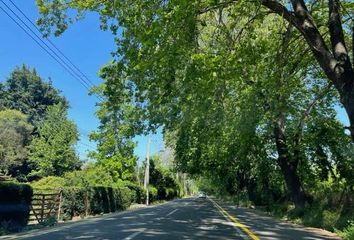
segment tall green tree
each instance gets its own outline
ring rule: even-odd
[[[15,109],[29,116],[29,121],[33,124],[38,121],[44,119],[48,106],[50,106],[61,103],[64,108],[68,109],[68,103],[64,97],[60,95],[60,91],[53,87],[51,80],[45,81],[38,75],[35,69],[30,69],[28,66],[24,65],[21,67],[16,67],[7,79],[0,86],[0,95],[1,97],[0,106],[4,108]]]
[[[8,174],[11,168],[21,165],[27,158],[27,147],[31,139],[31,133],[33,129],[32,125],[28,121],[28,117],[22,113],[16,110],[11,110],[8,109],[0,111],[0,173]]]
[[[346,140],[345,134],[334,119],[333,105],[340,100],[347,112],[352,126],[354,119],[354,88],[353,71],[346,44],[351,33],[347,20],[348,14],[338,10],[353,6],[351,1],[284,1],[262,0],[253,2],[244,1],[120,1],[98,2],[76,1],[63,5],[57,1],[37,1],[43,16],[39,21],[44,30],[51,31],[54,25],[57,36],[68,27],[70,16],[67,12],[71,7],[82,13],[88,10],[99,11],[104,29],[110,29],[117,38],[116,62],[104,67],[107,92],[110,103],[114,104],[122,92],[129,91],[135,106],[144,110],[143,117],[149,120],[148,130],[162,124],[166,131],[176,132],[177,140],[175,147],[180,166],[191,173],[204,174],[214,172],[221,182],[232,186],[235,174],[239,180],[237,184],[239,188],[247,187],[251,193],[260,179],[266,189],[275,185],[262,177],[261,168],[266,169],[268,173],[281,173],[290,194],[297,205],[303,206],[306,196],[304,189],[304,176],[310,174],[314,151],[308,151],[309,146],[317,143],[308,127],[313,119],[325,119],[326,121],[314,121],[320,129],[329,123]],[[327,159],[330,163],[332,152],[327,152]],[[278,179],[278,174],[274,174],[271,179]],[[336,92],[331,91],[332,85],[336,88]],[[311,144],[304,139],[314,140]],[[353,129],[349,127],[353,139]]]
[[[261,0],[252,2],[244,1],[192,1],[188,0],[178,1],[131,1],[105,1],[101,2],[91,1],[49,1],[37,0],[37,4],[42,15],[38,22],[47,35],[51,32],[54,25],[54,35],[59,35],[67,29],[70,22],[77,20],[67,12],[71,9],[77,9],[80,15],[87,11],[97,11],[101,17],[103,29],[111,29],[116,36],[121,33],[118,29],[122,29],[121,37],[117,37],[118,49],[117,54],[122,56],[122,62],[130,64],[132,68],[140,68],[145,66],[140,62],[143,57],[158,62],[168,60],[159,53],[176,56],[173,62],[168,62],[169,66],[173,63],[175,70],[182,59],[180,53],[190,50],[195,50],[198,45],[200,26],[205,26],[204,17],[210,13],[219,15],[219,19],[231,18],[231,22],[235,23],[244,16],[249,16],[250,21],[246,21],[243,27],[239,28],[236,24],[231,25],[231,32],[244,32],[252,28],[252,20],[270,12],[279,16],[282,20],[287,22],[296,28],[301,37],[296,39],[297,43],[306,42],[307,47],[302,50],[309,49],[320,67],[322,72],[335,86],[340,96],[341,101],[348,115],[351,124],[348,128],[354,141],[354,74],[349,52],[351,42],[348,38],[352,30],[347,20],[349,14],[345,9],[353,9],[353,1],[339,0],[317,1],[291,0],[282,1],[272,0]],[[224,25],[220,23],[219,31],[223,31]],[[151,71],[156,73],[155,69],[150,68]],[[168,77],[168,68],[165,69]]]
[[[100,125],[97,131],[93,132],[90,136],[90,139],[97,142],[97,151],[92,151],[89,153],[90,157],[96,160],[98,165],[102,166],[111,176],[115,182],[125,180],[133,180],[137,158],[134,154],[135,143],[133,139],[135,131],[132,122],[124,119],[133,118],[135,114],[131,105],[121,102],[118,100],[125,97],[123,92],[114,104],[110,104],[106,99],[99,103],[99,109],[96,114],[100,121]],[[104,100],[102,93],[107,90],[105,84],[93,89],[93,93],[101,95]],[[103,71],[101,74],[105,74]]]
[[[62,176],[66,172],[78,169],[80,166],[80,162],[74,148],[79,138],[79,134],[76,126],[74,122],[68,119],[66,108],[62,104],[59,104],[48,107],[45,118],[38,126],[38,136],[34,137],[29,147],[29,159],[32,164],[34,169],[29,175],[39,177],[50,176]]]

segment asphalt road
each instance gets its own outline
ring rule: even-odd
[[[46,230],[38,230],[24,234],[5,237],[0,237],[0,239],[54,240],[79,239],[112,240],[123,239],[121,240],[165,239],[171,240],[176,239],[213,239],[217,240],[230,239],[253,239],[266,239],[270,240],[283,239],[305,239],[310,240],[323,239],[327,240],[339,238],[327,237],[310,229],[303,229],[287,223],[280,222],[251,210],[241,208],[237,208],[230,205],[222,204],[217,207],[213,202],[208,199],[189,198],[172,201],[165,204],[94,218],[72,223],[60,225]]]

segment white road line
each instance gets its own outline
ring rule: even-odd
[[[171,215],[177,211],[179,210],[177,209],[176,209],[172,211],[165,216],[170,216]]]
[[[142,233],[146,230],[145,228],[140,231],[133,233],[122,240],[130,240]]]

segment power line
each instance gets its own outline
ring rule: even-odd
[[[55,44],[48,39],[45,39],[61,54],[62,54],[65,59],[79,72],[87,79],[87,81],[75,72],[72,67],[67,64],[53,49],[44,42],[42,38],[35,33],[21,18],[21,17],[16,14],[3,0],[0,0],[3,5],[19,20],[17,20],[7,11],[0,5],[0,9],[23,31],[41,48],[54,60],[66,70],[74,79],[79,81],[88,91],[91,85],[94,85],[80,69],[67,57],[65,55],[60,49],[55,46]],[[22,15],[40,32],[39,28],[10,0],[9,0]],[[77,143],[92,149],[95,150],[95,148],[87,144],[80,142]],[[81,135],[89,135],[87,131],[81,128],[80,128],[82,132]],[[48,48],[46,48],[40,43],[42,43]],[[101,99],[99,95],[98,97]]]
[[[0,6],[0,9],[19,27],[34,41],[53,59],[60,65],[76,80],[77,80],[88,90],[93,84],[82,72],[76,65],[74,65],[70,59],[64,55],[64,53],[57,48],[49,39],[47,39],[54,47],[59,52],[74,66],[72,67],[69,65],[46,43],[44,42],[42,38],[35,33],[30,26],[29,26],[2,0],[0,0],[4,5],[18,20],[17,20],[7,12],[4,8]],[[18,9],[32,25],[36,27],[36,29],[40,32],[38,28],[14,3],[10,0],[13,5]],[[81,74],[85,76],[88,80],[86,80],[73,69],[73,67],[78,70]],[[42,45],[43,43],[47,48]],[[101,99],[98,95],[97,97]]]
[[[74,78],[78,80],[83,83],[84,83],[85,87],[89,89],[90,85],[86,80],[81,77],[74,71],[72,67],[67,64],[49,45],[44,41],[43,41],[42,37],[36,34],[37,33],[33,31],[32,28],[27,25],[25,21],[23,21],[21,17],[16,14],[3,0],[0,1],[5,5],[5,6],[17,19],[21,21],[21,22],[36,38],[42,43],[56,56],[56,60],[59,59],[66,67],[70,69],[72,73],[74,73],[77,77]],[[79,78],[79,79],[77,78],[78,76]]]
[[[78,141],[78,144],[82,144],[81,145],[89,148],[93,150],[96,150],[96,148],[88,144]]]
[[[70,70],[66,68],[66,66],[56,59],[56,57],[40,44],[40,42],[31,35],[22,25],[7,12],[4,8],[0,6],[0,8],[11,20],[27,34],[32,40],[36,42],[39,47],[41,48],[49,55],[69,73],[70,75],[76,79],[75,75],[69,71]],[[90,88],[83,83],[81,83],[88,91],[89,89]],[[1,2],[3,3],[2,0]]]
[[[52,46],[70,63],[74,68],[76,70],[84,77],[89,84],[94,85],[94,84],[79,68],[63,53],[49,38],[45,38],[50,44]],[[12,5],[21,13],[34,28],[40,33],[41,33],[41,31],[38,27],[23,11],[11,0],[9,0]]]

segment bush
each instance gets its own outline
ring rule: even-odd
[[[344,239],[345,240],[350,240],[354,239],[354,222],[350,222],[348,226],[349,227],[347,227],[341,231],[337,231],[338,235]]]
[[[31,186],[26,184],[19,184],[11,182],[0,182],[0,221],[1,227],[8,231],[17,231],[26,226],[28,221],[30,210],[30,206],[32,198],[33,192]]]
[[[140,185],[130,182],[124,182],[124,186],[125,186],[131,190],[131,202],[140,204],[145,202],[146,196],[146,192],[143,187],[139,186]]]
[[[65,181],[67,186],[83,187],[98,186],[111,186],[115,183],[114,182],[112,178],[102,167],[98,166],[94,166],[89,165],[85,169],[77,171],[70,172],[65,174]]]
[[[118,200],[119,198],[118,205],[118,210],[124,210],[128,208],[130,206],[131,202],[131,190],[129,188],[125,187],[119,187],[121,188],[117,188],[117,192],[119,192],[119,194],[117,196]]]
[[[158,195],[158,190],[154,187],[150,185],[148,186],[149,196],[149,202],[151,203],[157,200],[158,198],[157,199]]]
[[[64,178],[55,176],[48,176],[36,181],[31,183],[31,185],[33,188],[33,189],[42,191],[44,190],[48,190],[52,191],[64,187],[66,181]]]
[[[79,188],[75,187],[69,188],[67,187],[63,189],[62,204],[62,208],[61,212],[63,213],[63,219],[66,220],[71,219],[75,216],[77,216],[81,215],[81,216],[85,215],[85,199],[87,192],[88,191],[84,188]]]
[[[178,190],[174,188],[165,188],[165,199],[167,200],[171,200],[177,197],[178,197]]]
[[[168,187],[160,187],[156,190],[158,190],[158,194],[157,199],[160,200],[171,200],[177,197],[178,197],[178,190],[176,188]]]
[[[131,197],[130,190],[125,187],[119,187],[115,188],[102,186],[94,186],[96,187],[80,188],[69,188],[67,187],[63,189],[63,198],[62,211],[64,214],[64,219],[70,219],[76,216],[83,216],[87,214],[97,214],[113,212],[120,210],[123,210],[130,206],[131,201]]]

